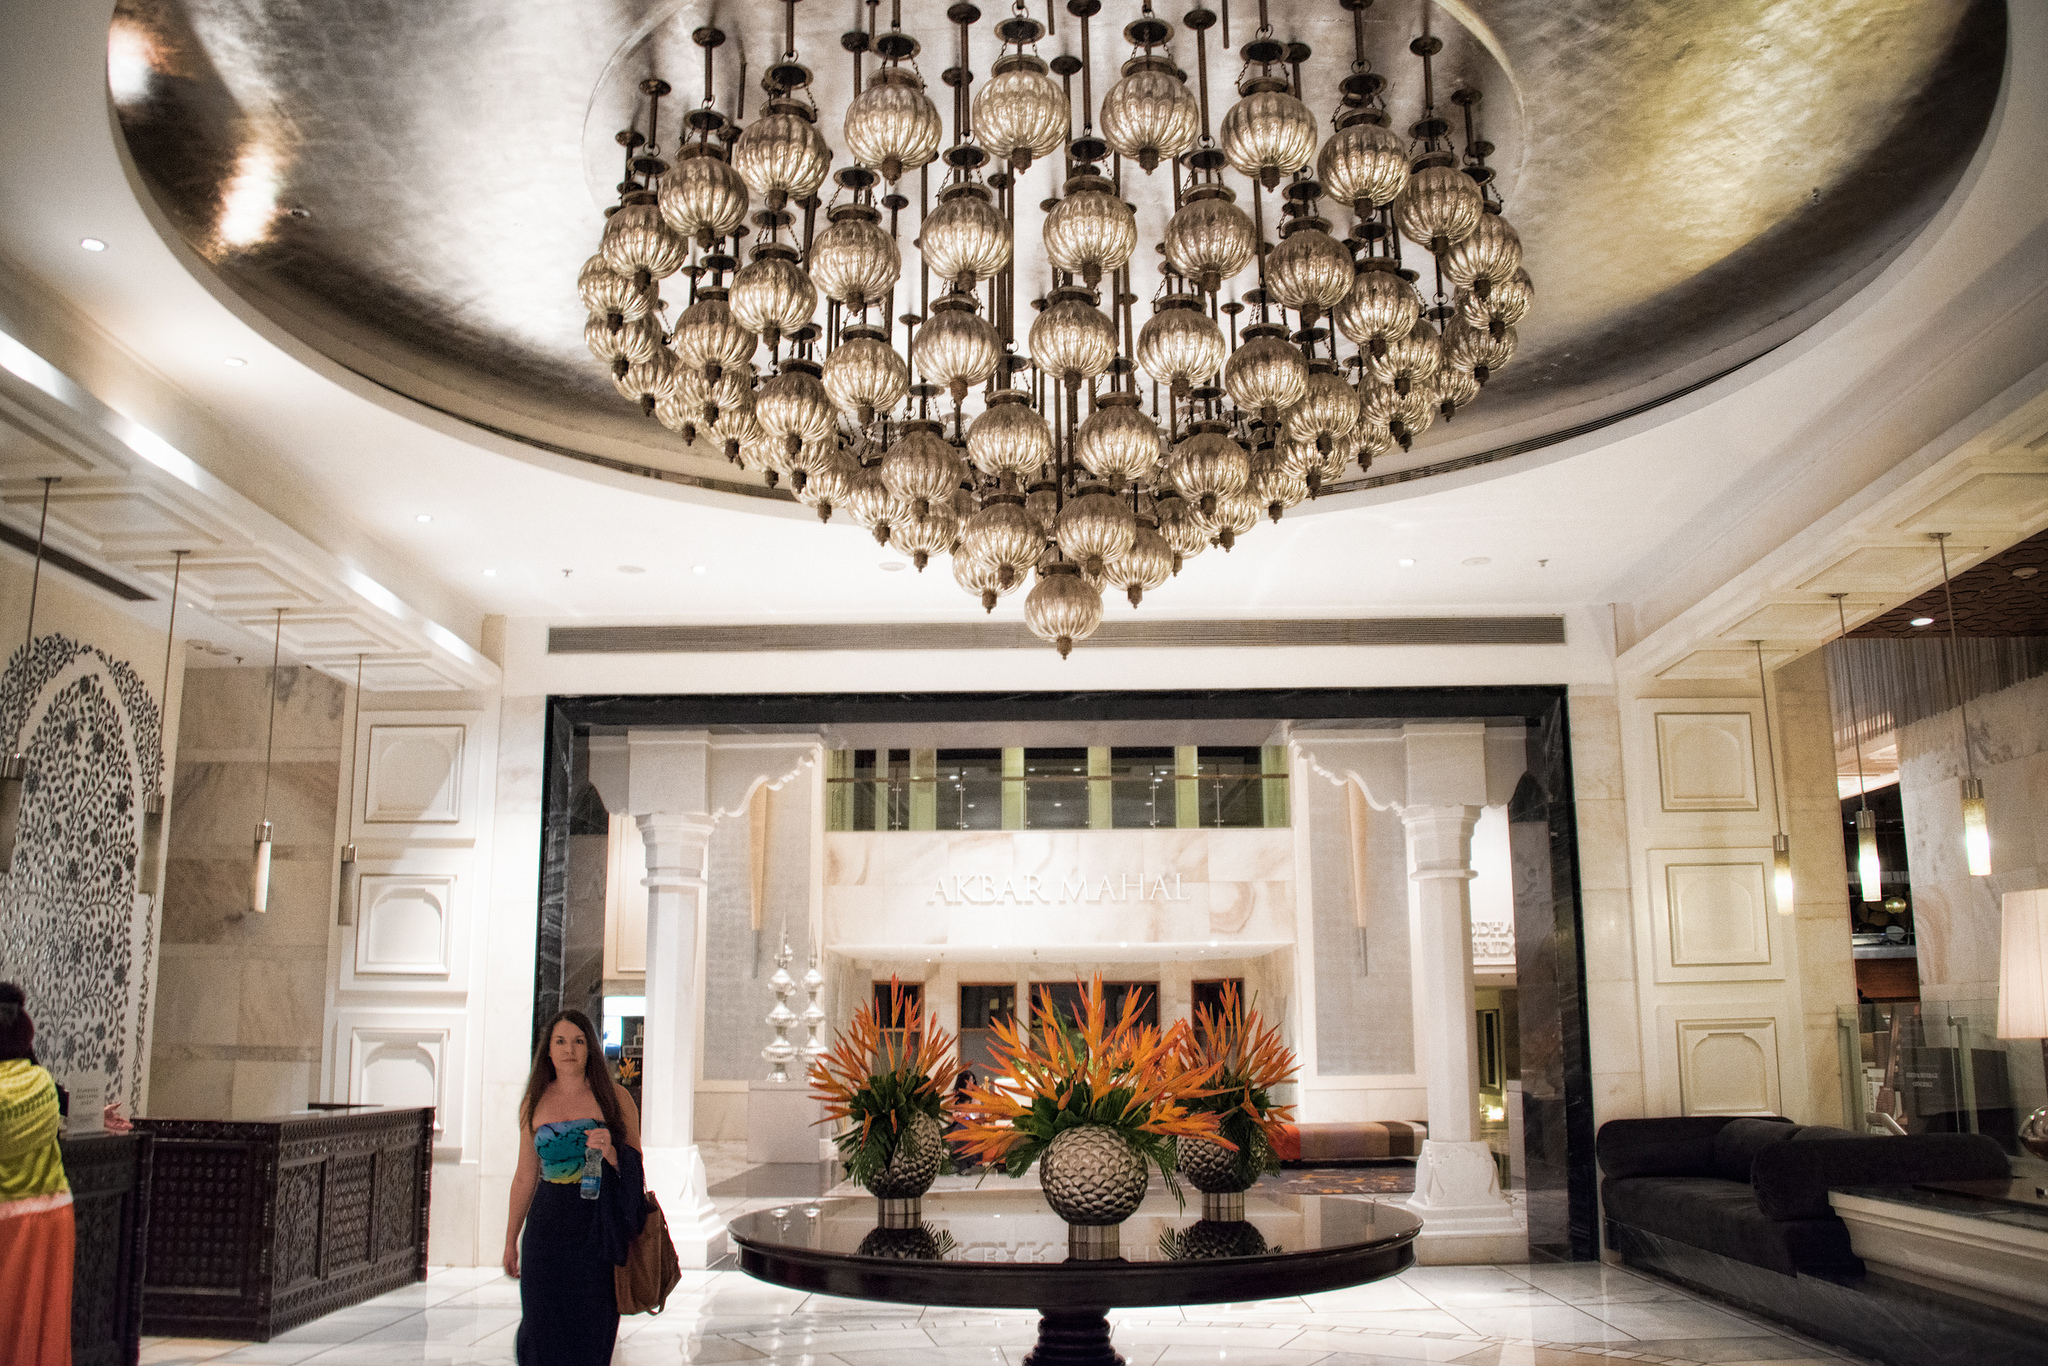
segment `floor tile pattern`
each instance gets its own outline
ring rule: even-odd
[[[1797,1366],[1858,1366],[1856,1360],[1770,1324],[1618,1266],[1585,1264],[1416,1268],[1385,1281],[1328,1293],[1239,1304],[1113,1312],[1115,1343],[1129,1366],[1414,1366],[1422,1362],[1464,1366]],[[812,1295],[762,1284],[736,1271],[688,1272],[664,1315],[623,1320],[615,1366],[1019,1366],[1035,1335],[1035,1315],[1025,1311],[917,1307]],[[145,1339],[142,1366],[250,1363],[292,1366],[512,1366],[519,1286],[493,1268],[439,1268],[425,1281],[335,1313],[264,1344],[175,1339]]]

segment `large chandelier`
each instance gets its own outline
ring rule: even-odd
[[[726,35],[709,25],[691,35],[704,54],[701,104],[687,112],[670,155],[660,148],[662,79],[642,82],[646,129],[621,132],[627,174],[577,287],[590,312],[584,338],[623,396],[694,444],[707,444],[831,518],[843,512],[918,565],[950,555],[953,579],[988,610],[1021,588],[1025,622],[1064,656],[1101,623],[1104,591],[1120,589],[1134,607],[1209,547],[1223,548],[1463,408],[1512,357],[1534,291],[1476,125],[1482,92],[1468,85],[1448,93],[1464,136],[1438,104],[1429,0],[1409,50],[1419,61],[1422,118],[1395,129],[1365,46],[1364,0],[1325,0],[1352,14],[1353,59],[1325,122],[1301,98],[1307,45],[1278,39],[1260,0],[1258,28],[1235,48],[1237,97],[1211,131],[1211,73],[1228,49],[1228,23],[1198,3],[1181,20],[1194,74],[1173,54],[1174,28],[1142,0],[1116,80],[1096,103],[1090,42],[1101,0],[1067,0],[1066,54],[1040,54],[1050,29],[1016,0],[980,82],[970,68],[978,8],[951,2],[950,129],[915,63],[922,47],[902,26],[902,0],[840,41],[854,61],[854,96],[839,119],[822,118],[796,45],[795,0],[785,0],[785,49],[760,78],[766,101],[745,128],[718,108],[713,57]],[[1158,242],[1162,284],[1139,321],[1132,286],[1139,195],[1173,206]],[[1043,162],[1057,195],[1024,211],[1043,244],[1042,278],[1022,280],[1016,232],[1021,177]]]

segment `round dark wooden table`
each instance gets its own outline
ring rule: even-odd
[[[1121,1257],[1105,1260],[1069,1260],[1067,1229],[1034,1188],[927,1194],[914,1227],[879,1227],[879,1201],[867,1198],[799,1201],[737,1217],[729,1225],[742,1271],[768,1283],[841,1297],[926,1305],[1037,1309],[1041,1316],[1036,1344],[1026,1366],[1122,1366],[1105,1313],[1111,1308],[1239,1302],[1338,1289],[1395,1275],[1415,1263],[1412,1245],[1422,1221],[1403,1209],[1356,1197],[1249,1193],[1240,1221],[1201,1220],[1198,1195],[1183,1212],[1167,1192],[1155,1190],[1120,1230]]]

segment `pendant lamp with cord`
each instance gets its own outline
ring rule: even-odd
[[[1789,917],[1795,910],[1793,871],[1789,851],[1789,841],[1784,826],[1783,795],[1776,768],[1774,739],[1761,639],[1752,643],[1756,649],[1760,691],[1767,742],[1767,760],[1771,772],[1776,833],[1774,837],[1774,897],[1777,913]]]
[[[11,873],[18,839],[22,804],[28,772],[28,756],[21,750],[22,730],[26,723],[28,710],[25,698],[21,718],[5,757],[0,759],[0,872]],[[24,667],[34,638],[33,632],[39,591],[40,571],[44,556],[51,486],[59,480],[53,476],[44,476],[43,491],[23,651]]]
[[[152,779],[150,791],[143,804],[143,847],[142,868],[147,871],[143,889],[153,896],[162,870],[163,840],[163,820],[167,806],[160,743],[158,768]],[[174,570],[167,626],[159,729],[168,724],[171,681],[171,669],[175,640],[175,625],[179,600],[183,559],[192,551],[173,550]]]
[[[267,912],[270,870],[272,859],[272,824],[268,818],[268,803],[274,746],[276,696],[281,648],[281,626],[284,609],[279,607],[276,611],[273,658],[269,679],[269,711],[261,815],[255,834],[255,845],[250,888],[250,911],[260,914]]]
[[[1960,781],[1964,843],[1968,872],[1973,877],[1987,876],[1992,872],[1988,816],[1981,779],[1974,774],[1973,748],[1967,720],[1967,699],[1958,679],[1959,642],[1945,542],[1952,532],[1929,533],[1940,551],[1948,632],[1947,664],[1951,690],[1956,695],[1961,727],[1965,774]]]
[[[351,837],[342,845],[337,892],[337,924],[346,927],[355,923],[358,886],[356,846]],[[360,697],[365,656],[360,652],[357,657],[356,681],[352,702],[352,712],[349,785],[350,821],[352,825],[357,746],[360,738]]]
[[[1875,834],[1874,814],[1869,809],[1861,749],[1860,719],[1855,700],[1853,670],[1845,668],[1852,739],[1856,752],[1859,800],[1861,804],[1855,818],[1858,853],[1858,873],[1861,899],[1867,903],[1882,902],[1881,867]],[[1841,629],[1839,639],[1847,640],[1846,616],[1843,604],[1846,593],[1829,594],[1836,601]]]

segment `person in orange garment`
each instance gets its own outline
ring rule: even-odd
[[[62,1126],[58,1088],[50,1073],[34,1061],[34,1028],[21,987],[0,982],[0,1288],[0,1366],[70,1366],[74,1231],[72,1203],[59,1141]]]

